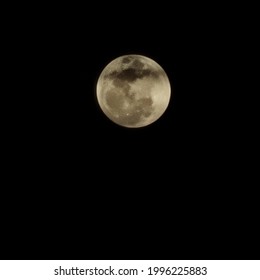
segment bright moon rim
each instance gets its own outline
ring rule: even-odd
[[[97,84],[97,99],[100,106],[105,115],[112,121],[117,124],[125,127],[134,128],[146,126],[158,120],[163,114],[167,108],[170,100],[171,90],[169,80],[165,72],[159,64],[147,57],[139,55],[124,55],[115,59],[108,64],[100,74]]]

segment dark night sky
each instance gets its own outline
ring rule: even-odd
[[[241,147],[246,131],[240,109],[242,94],[234,88],[233,77],[229,70],[232,63],[232,48],[228,43],[230,36],[228,31],[224,32],[215,8],[201,9],[197,3],[192,7],[182,7],[150,4],[143,9],[138,5],[121,3],[123,7],[102,7],[102,13],[97,12],[101,8],[93,6],[51,10],[33,28],[28,20],[30,29],[19,27],[17,38],[19,44],[16,70],[23,76],[15,85],[22,91],[13,97],[12,109],[17,113],[10,115],[14,124],[10,138],[12,155],[9,159],[11,167],[10,186],[24,186],[15,191],[16,196],[12,203],[17,206],[17,211],[12,217],[13,255],[6,258],[24,258],[25,247],[29,258],[66,259],[138,258],[203,259],[247,258],[251,246],[250,241],[240,243],[238,249],[236,238],[246,226],[252,233],[254,225],[245,217],[241,204],[241,197],[248,198],[245,193],[237,189],[237,184],[244,184],[248,178],[242,166],[245,153]],[[157,61],[167,73],[172,86],[172,96],[167,112],[155,123],[142,129],[126,129],[114,124],[105,117],[98,107],[95,97],[95,88],[98,77],[104,66],[118,56],[131,53],[145,55]]]

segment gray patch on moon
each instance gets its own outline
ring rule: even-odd
[[[141,60],[135,59],[132,64],[135,69],[140,70],[144,68],[145,64],[140,61]]]
[[[125,100],[124,101],[124,96],[112,89],[113,90],[109,90],[106,95],[106,102],[109,107],[111,111],[116,111],[116,113],[121,113],[121,111],[123,107]]]
[[[122,62],[122,63],[127,64],[131,62],[132,61],[132,57],[123,57]]]
[[[129,90],[129,92],[128,90],[125,94],[126,98],[131,99],[129,100],[134,100],[135,98],[136,93],[134,92]]]
[[[159,74],[156,72],[149,69],[142,69],[134,68],[130,67],[132,68],[128,68],[121,71],[114,71],[105,77],[106,78],[113,80],[117,78],[127,82],[133,82],[137,80],[137,79],[141,79],[145,77],[149,77],[158,78]]]
[[[156,71],[151,70],[153,69],[145,69],[145,63],[142,62],[138,59],[130,56],[128,57],[123,57],[121,61],[121,65],[120,70],[115,70],[105,76],[104,78],[107,79],[113,80],[117,78],[118,79],[129,82],[133,82],[137,80],[137,79],[141,79],[145,77],[150,77],[157,78],[161,75]]]
[[[131,87],[127,82],[120,80],[122,79],[115,78],[112,83],[113,83],[113,84],[116,88],[120,88],[124,90],[124,92],[128,93]]]

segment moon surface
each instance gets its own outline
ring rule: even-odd
[[[144,127],[158,120],[163,114],[167,108],[170,100],[171,93],[170,82],[163,68],[153,60],[147,57],[140,55],[124,55],[115,59],[108,64],[101,73],[98,80],[96,90],[98,103],[105,115],[113,122],[121,126],[132,128]]]

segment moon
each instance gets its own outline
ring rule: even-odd
[[[111,61],[102,71],[98,79],[96,90],[98,104],[106,116],[115,123],[121,126],[131,128],[137,128],[149,125],[157,120],[163,115],[169,104],[171,93],[171,89],[169,80],[165,72],[161,66],[153,60],[145,56],[132,54],[134,55],[123,55]]]

